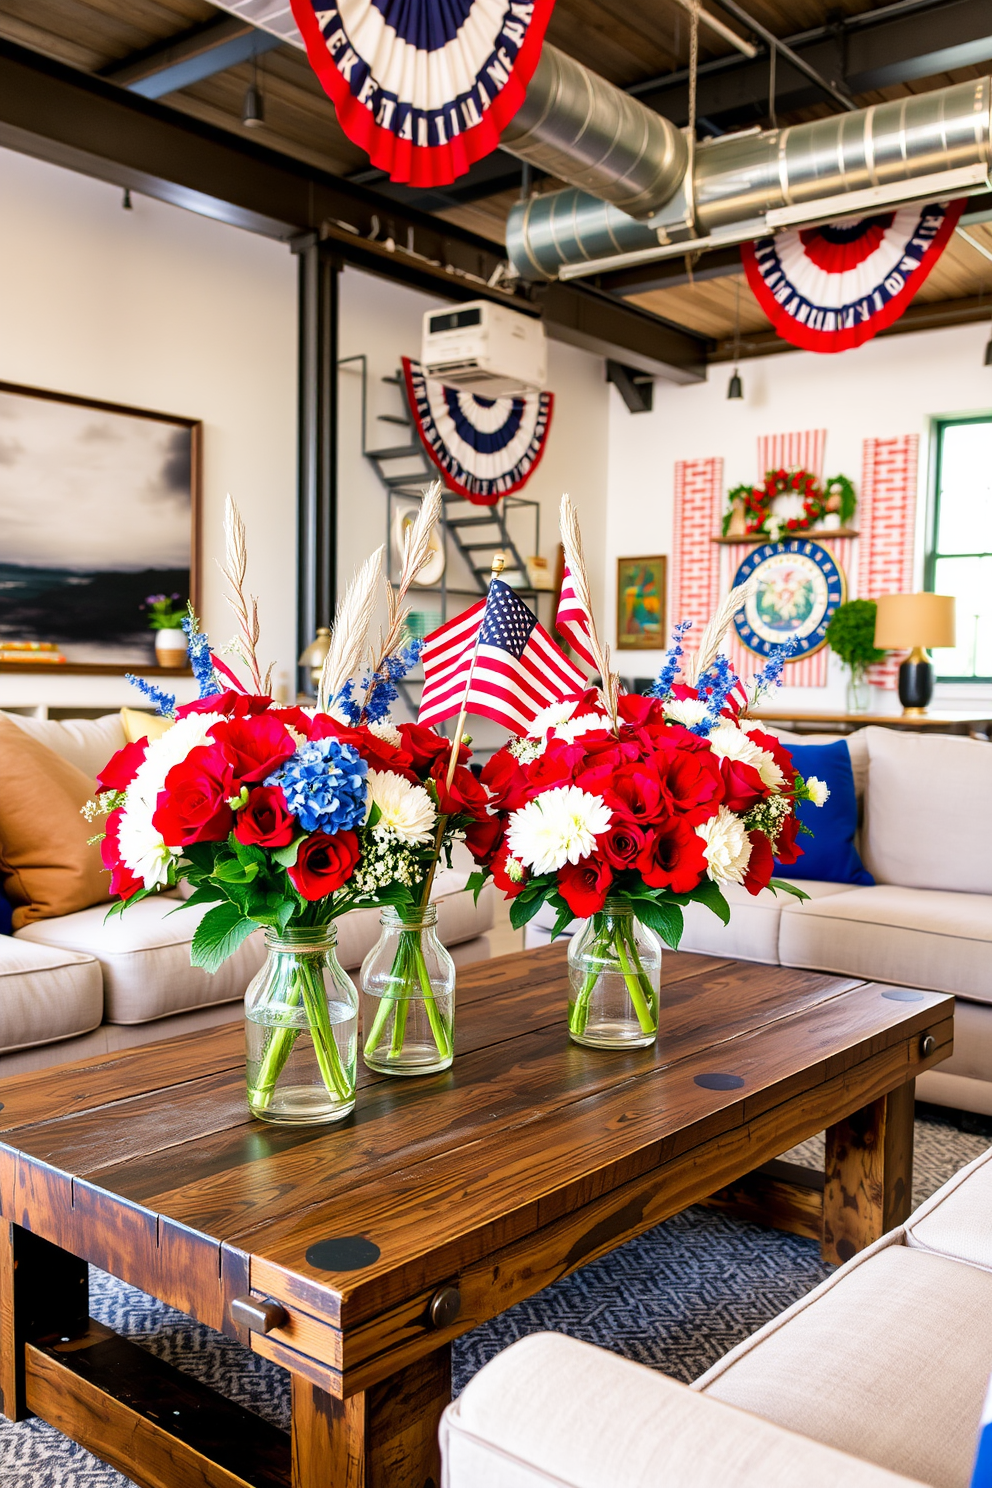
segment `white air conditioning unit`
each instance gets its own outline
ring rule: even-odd
[[[421,363],[425,375],[448,385],[494,398],[544,389],[547,378],[546,338],[542,320],[487,300],[479,300],[448,311],[428,312],[424,315]]]

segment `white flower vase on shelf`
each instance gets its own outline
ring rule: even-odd
[[[188,650],[186,633],[180,628],[166,628],[155,631],[155,650],[157,664],[163,667],[177,669],[185,666],[187,662]]]

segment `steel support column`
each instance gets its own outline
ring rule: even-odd
[[[315,235],[308,235],[293,245],[299,264],[298,563],[298,654],[313,640],[317,627],[331,624],[336,601],[337,513],[337,390],[339,261],[320,246]],[[309,692],[311,685],[309,675],[302,672],[297,683]]]

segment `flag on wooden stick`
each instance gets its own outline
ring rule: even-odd
[[[599,670],[590,649],[590,623],[588,614],[577,593],[571,572],[566,561],[564,566],[561,590],[556,618],[556,628],[575,652],[591,668]]]
[[[420,724],[436,724],[459,713],[464,704],[466,711],[489,718],[520,735],[543,709],[586,688],[585,676],[558,647],[530,609],[503,580],[493,578],[487,597],[431,634],[426,640],[421,657],[426,678],[419,713]]]

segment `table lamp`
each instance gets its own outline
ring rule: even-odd
[[[317,627],[315,639],[305,649],[299,658],[298,664],[309,669],[314,688],[318,688],[323,665],[331,645],[331,634],[330,627]]]
[[[923,715],[931,701],[934,688],[934,669],[927,650],[933,647],[953,647],[955,643],[955,597],[929,593],[885,594],[877,598],[875,646],[885,650],[909,650],[910,654],[901,664],[898,677],[898,693],[905,715]]]

